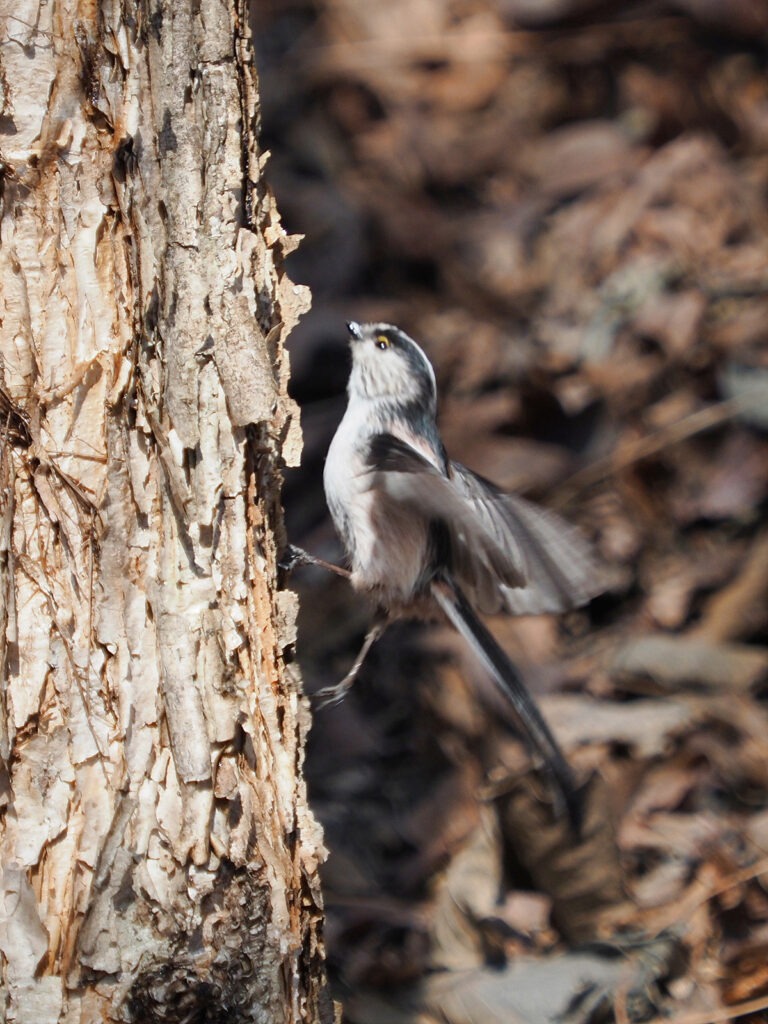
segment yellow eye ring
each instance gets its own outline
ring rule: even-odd
[[[380,350],[384,350],[390,346],[390,340],[384,335],[380,335],[376,337],[376,345]]]

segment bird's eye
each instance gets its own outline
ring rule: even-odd
[[[390,342],[388,338],[384,335],[380,335],[376,337],[376,345],[380,350],[384,350],[390,347]]]

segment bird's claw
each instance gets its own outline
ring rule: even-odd
[[[347,579],[351,578],[349,570],[313,555],[303,549],[293,545],[287,545],[278,564],[280,569],[289,573],[300,567],[313,565]]]
[[[326,687],[317,692],[314,696],[316,704],[317,710],[340,704],[351,687],[353,680],[346,678],[334,686]]]
[[[278,567],[285,572],[290,573],[295,569],[311,563],[313,558],[304,550],[294,545],[289,544],[284,550],[282,555],[278,563]]]

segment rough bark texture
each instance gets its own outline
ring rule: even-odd
[[[283,274],[280,262],[289,245],[265,186],[256,142],[258,99],[246,14],[230,0],[150,0],[144,3],[21,0],[0,13],[0,138],[4,176],[0,270],[2,453],[0,495],[0,755],[1,973],[5,1020],[35,1024],[69,1021],[289,1021],[325,1019],[317,867],[323,840],[308,810],[301,772],[307,712],[296,680],[282,660],[294,639],[294,596],[276,585],[276,552],[282,530],[279,461],[296,462],[300,446],[297,418],[287,394],[284,339],[308,300]]]

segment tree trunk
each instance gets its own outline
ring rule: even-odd
[[[307,295],[282,274],[282,258],[290,245],[265,186],[257,143],[258,99],[246,10],[231,0],[148,0],[144,3],[6,0],[0,19],[0,137],[4,177],[0,257],[0,477],[0,755],[0,838],[2,1019],[30,1024],[109,1021],[314,1021],[332,1018],[324,977],[317,867],[323,839],[308,809],[301,771],[308,715],[297,677],[282,660],[294,640],[295,596],[276,585],[276,552],[282,540],[280,459],[294,464],[301,449],[296,411],[286,394],[285,336],[307,305]]]

